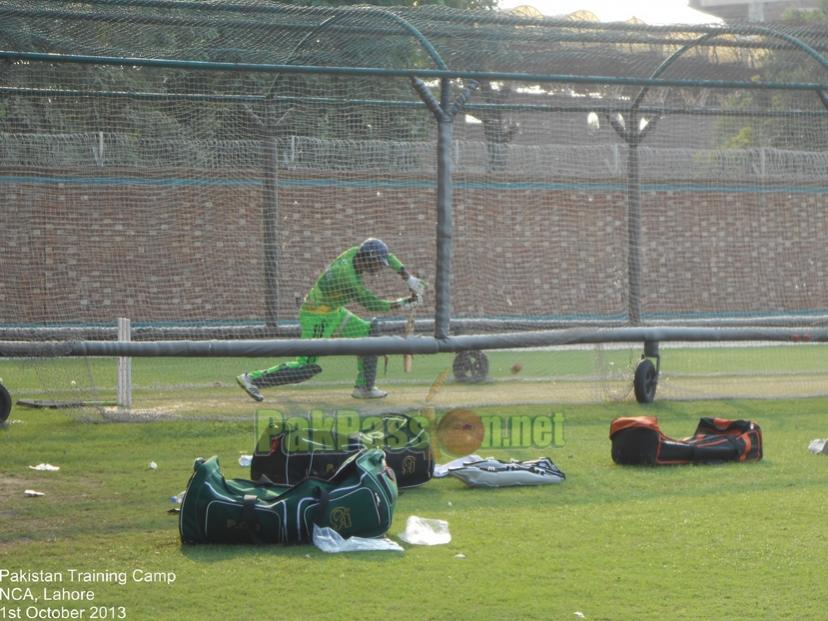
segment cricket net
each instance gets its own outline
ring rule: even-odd
[[[291,7],[250,0],[230,3],[97,0],[81,3],[36,1],[3,3],[0,28],[5,70],[0,81],[0,197],[6,217],[1,255],[0,340],[13,341],[116,339],[116,318],[130,318],[133,340],[249,339],[299,336],[302,303],[326,265],[368,237],[381,238],[409,271],[429,283],[422,304],[413,312],[420,335],[433,330],[439,260],[440,169],[450,161],[452,228],[448,287],[452,333],[502,333],[518,330],[644,325],[763,325],[819,330],[828,326],[828,204],[828,121],[825,23],[808,22],[716,28],[578,22],[434,8],[404,9]],[[704,379],[671,393],[676,399],[751,394],[747,377],[780,377],[800,395],[823,394],[823,345],[803,347],[737,347],[738,355],[691,347],[680,373]],[[487,378],[505,382],[573,386],[573,368],[584,381],[583,398],[627,398],[641,347],[579,346],[564,350],[492,355]],[[0,360],[20,366],[24,392],[63,390],[89,401],[112,401],[114,360]],[[136,365],[134,387],[151,397],[184,389],[199,395],[232,386],[232,376],[260,360],[182,362],[165,377]],[[410,77],[450,104],[465,87],[470,97],[453,118],[450,145],[441,144],[436,118]],[[367,289],[392,302],[411,294],[392,269],[362,276]],[[350,309],[367,320],[381,314],[385,332],[401,334],[410,312],[402,307],[365,309],[352,299]],[[453,361],[446,355],[428,364],[417,382],[427,387]],[[330,363],[332,384],[353,382],[352,361]],[[328,288],[331,298],[351,295],[343,281]],[[415,378],[391,371],[387,380],[405,386]]]

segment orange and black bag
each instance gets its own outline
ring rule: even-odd
[[[616,464],[629,465],[660,465],[758,461],[762,459],[762,436],[760,427],[752,421],[702,417],[693,436],[678,441],[661,433],[657,418],[653,416],[615,418],[611,423],[610,436],[612,444],[612,459]]]

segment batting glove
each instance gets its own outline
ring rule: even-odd
[[[412,293],[421,296],[424,292],[426,285],[424,281],[412,275],[410,275],[406,281],[406,283]]]

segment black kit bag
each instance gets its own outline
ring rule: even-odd
[[[267,427],[258,443],[251,462],[251,478],[255,481],[264,480],[277,484],[293,484],[308,477],[327,477],[347,459],[367,447],[384,450],[386,464],[394,471],[399,489],[421,485],[430,480],[433,474],[434,460],[428,432],[418,421],[404,414],[385,414],[378,418],[374,425],[367,430],[343,438],[333,431],[278,424]]]
[[[660,465],[758,461],[762,459],[762,436],[760,427],[752,421],[702,417],[693,436],[679,440],[664,435],[661,431],[656,417],[648,416],[615,418],[611,423],[610,436],[612,443],[612,458],[615,463],[625,465]]]

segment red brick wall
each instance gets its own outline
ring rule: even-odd
[[[4,238],[1,249],[0,323],[109,322],[123,315],[138,321],[176,321],[261,320],[265,314],[261,185],[239,175],[239,185],[166,185],[162,180],[185,176],[186,171],[159,171],[159,184],[16,183],[3,188]],[[642,193],[642,309],[644,313],[764,313],[828,308],[828,251],[828,199],[821,193],[648,191]],[[456,189],[452,303],[455,316],[516,317],[624,315],[627,305],[627,233],[623,184],[609,179],[610,189]],[[433,281],[436,251],[436,198],[430,179],[373,179],[352,175],[342,180],[353,185],[336,187],[304,174],[283,174],[279,198],[279,312],[282,319],[295,319],[297,304],[324,265],[345,248],[369,236],[381,237],[406,264]],[[388,273],[371,284],[389,298],[405,294],[405,288]],[[433,296],[423,314],[433,312]]]

